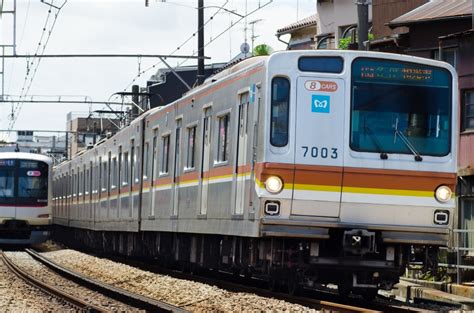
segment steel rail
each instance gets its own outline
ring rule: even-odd
[[[87,277],[63,267],[55,262],[43,256],[31,249],[24,250],[31,256],[60,275],[65,277],[92,290],[97,291],[113,299],[129,304],[138,308],[153,312],[164,312],[185,313],[190,312],[182,308],[149,297],[130,292],[124,289],[107,284]]]
[[[0,251],[1,257],[4,263],[8,268],[12,272],[17,276],[23,280],[28,284],[31,285],[45,293],[54,297],[67,303],[73,307],[81,311],[90,312],[110,312],[110,310],[91,304],[72,295],[66,293],[37,279],[23,270],[7,257],[3,251]]]

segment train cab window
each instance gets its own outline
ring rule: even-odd
[[[44,162],[28,160],[20,160],[18,180],[18,196],[17,203],[25,205],[28,204],[41,204],[46,205],[48,200],[48,179],[49,175],[48,170],[48,165]]]
[[[197,128],[198,127],[195,126],[187,128],[187,156],[186,167],[187,169],[191,169],[195,168],[195,146],[196,130]]]
[[[223,162],[228,161],[229,155],[229,131],[230,113],[222,116],[218,117],[218,129],[217,152],[217,162]]]
[[[290,83],[288,79],[283,77],[276,77],[272,79],[271,102],[271,107],[270,138],[270,143],[276,147],[283,147],[288,144],[289,128],[289,111]]]
[[[161,173],[165,174],[169,172],[169,167],[170,139],[170,135],[168,135],[163,137],[162,136],[163,144],[163,150],[162,148],[163,154],[161,168]]]
[[[343,59],[340,57],[336,57],[323,56],[319,57],[301,57],[298,61],[298,67],[300,71],[308,72],[331,73],[341,73],[343,70]]]
[[[15,160],[0,160],[0,198],[4,203],[5,198],[12,198],[13,200],[14,194],[14,188],[15,166]]]
[[[451,100],[452,84],[451,74],[447,70],[431,66],[391,60],[364,58],[357,58],[352,63],[351,123],[350,147],[355,151],[365,152],[407,154],[437,156],[446,156],[450,151],[452,104]]]

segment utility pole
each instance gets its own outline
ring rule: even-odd
[[[368,6],[369,0],[356,0],[357,9],[358,17],[358,49],[361,50],[366,50],[366,46],[365,48],[364,43],[368,40],[368,31],[369,27],[368,18]]]
[[[198,0],[198,54],[199,60],[198,58],[197,80],[197,84],[200,85],[204,82],[204,76],[205,78],[204,69],[204,0]]]
[[[1,0],[0,17],[1,17],[5,14],[12,14],[13,18],[13,34],[12,43],[0,42],[1,56],[2,57],[0,74],[1,78],[1,92],[0,99],[3,99],[5,94],[5,65],[5,50],[9,48],[12,49],[13,55],[16,55],[16,19],[17,1],[13,0],[13,7],[9,9],[5,9],[4,5],[6,1]]]

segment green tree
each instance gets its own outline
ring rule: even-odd
[[[255,46],[253,50],[253,55],[256,56],[262,56],[271,54],[273,50],[269,45],[265,44],[262,44]]]
[[[352,37],[350,35],[349,37],[343,38],[342,37],[339,41],[339,49],[343,50],[347,50],[349,45],[351,42],[352,41]],[[368,39],[369,41],[374,39],[375,38],[373,34],[371,33],[368,34]]]

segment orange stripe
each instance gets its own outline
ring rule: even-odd
[[[223,167],[212,168],[210,171],[206,172],[203,173],[204,178],[209,178],[222,176],[227,175],[232,175],[233,171],[233,170],[232,166],[221,166]]]
[[[237,167],[237,173],[242,173],[240,174],[249,173],[251,170],[251,165],[249,164],[245,164],[247,165],[242,165]]]
[[[179,177],[179,181],[182,182],[197,180],[199,177],[198,173],[195,171],[193,172],[189,172],[184,174],[180,176]]]
[[[270,175],[276,175],[281,177],[283,181],[289,184],[303,184],[333,186],[368,188],[393,189],[400,190],[434,191],[439,185],[447,185],[454,190],[454,186],[456,182],[456,173],[450,173],[428,172],[418,171],[396,170],[372,169],[322,166],[318,166],[295,164],[296,165],[281,163],[260,163],[255,165],[255,173],[257,178],[263,183]]]
[[[354,187],[371,188],[396,189],[426,191],[433,191],[440,185],[448,185],[453,191],[456,181],[456,174],[452,173],[427,172],[413,171],[385,170],[368,170],[357,168],[345,168],[344,173],[344,186]]]

